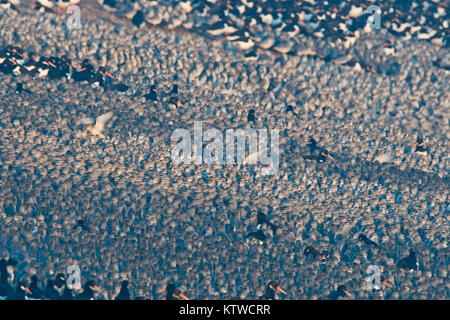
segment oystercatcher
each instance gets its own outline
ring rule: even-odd
[[[310,257],[314,259],[319,255],[319,253],[316,249],[311,246],[307,246],[304,250],[304,252],[303,252],[306,257]]]
[[[418,262],[416,256],[416,255],[413,249],[410,249],[410,252],[408,256],[403,258],[398,261],[397,266],[398,268],[403,269],[404,269],[411,272],[418,269]]]
[[[112,84],[110,88],[114,91],[118,93],[120,95],[125,95],[130,89],[131,88],[127,85],[121,82],[120,83],[114,84]]]
[[[350,296],[350,293],[347,291],[345,286],[343,285],[339,285],[337,288],[337,290],[333,292],[332,291],[328,297],[328,298],[332,300],[336,300],[340,297],[343,297]]]
[[[34,52],[29,52],[28,56],[29,58],[21,67],[21,73],[24,74],[34,77],[38,74],[38,62],[34,59],[36,59],[36,56]]]
[[[89,228],[86,224],[85,221],[80,219],[81,220],[78,220],[76,225],[73,227],[73,231],[74,230],[79,227],[83,230],[89,232],[91,232]]]
[[[358,237],[358,240],[361,241],[367,245],[369,246],[373,245],[372,246],[378,247],[379,245],[375,242],[369,239],[368,238],[365,234],[361,233],[360,233]]]
[[[309,160],[315,160],[320,163],[325,162],[327,158],[332,159],[330,160],[335,160],[329,153],[327,149],[323,149],[318,155],[306,155],[302,157]]]
[[[22,83],[18,82],[16,85],[15,93],[17,94],[21,94],[24,90],[23,85]]]
[[[25,281],[22,280],[17,283],[15,294],[12,300],[24,300],[32,296],[32,293],[28,287]]]
[[[81,65],[80,69],[78,69],[74,68],[72,74],[72,79],[77,82],[87,81],[91,81],[94,77],[95,72],[93,67],[88,59],[84,59],[81,64]]]
[[[276,231],[278,227],[269,221],[268,217],[262,211],[258,210],[257,216],[256,216],[249,219],[251,220],[257,219],[257,230],[260,230],[262,226],[262,224],[265,224],[272,228],[273,234],[276,234]]]
[[[247,116],[247,121],[249,122],[253,122],[254,125],[256,125],[256,120],[255,111],[254,109],[250,109]]]
[[[95,292],[99,290],[99,287],[96,286],[94,281],[92,280],[87,280],[85,284],[83,290],[80,294],[76,296],[76,300],[94,300],[94,296]]]
[[[294,107],[293,106],[289,104],[290,105],[287,105],[285,112],[286,113],[290,112],[296,116],[297,118],[298,116],[298,114],[294,111]]]
[[[36,10],[41,12],[54,13],[54,10],[52,8],[42,4],[40,1],[36,1],[32,6],[32,8]]]
[[[134,25],[139,28],[145,21],[145,16],[141,10],[138,10],[133,17],[131,21],[133,25]]]
[[[150,88],[150,92],[144,95],[144,98],[147,100],[154,101],[154,102],[158,101],[158,97],[156,91],[155,92],[156,87],[155,85],[151,85]]]
[[[115,300],[131,300],[131,298],[130,293],[128,287],[129,283],[127,280],[123,280],[121,284],[121,288],[119,293],[115,298]]]
[[[50,279],[48,279],[46,285],[46,286],[43,292],[44,297],[49,300],[58,300],[59,298],[59,293],[54,287],[55,285],[54,280]]]
[[[310,136],[309,139],[309,143],[307,145],[308,149],[309,147],[310,154],[314,154],[318,148],[316,140]]]
[[[421,137],[417,137],[416,143],[412,146],[415,147],[415,152],[421,155],[427,155],[428,153],[428,149],[424,147],[424,143],[422,138]]]
[[[166,300],[176,300],[179,298],[180,298],[184,300],[189,300],[189,298],[184,295],[178,288],[176,288],[174,284],[170,283],[168,283],[164,291],[166,292]]]
[[[9,283],[8,278],[9,280],[9,274],[7,268],[9,264],[9,262],[4,259],[0,259],[0,299],[2,300],[7,299],[11,299],[15,296],[15,292],[13,288]]]
[[[112,83],[111,79],[115,79],[113,75],[107,71],[105,67],[101,66],[95,74],[90,81],[90,84],[95,84],[100,86],[106,89],[107,88],[111,87]]]
[[[262,230],[258,230],[254,232],[250,232],[247,236],[247,238],[254,238],[258,240],[259,240],[260,244],[265,240],[266,240],[266,236]]]

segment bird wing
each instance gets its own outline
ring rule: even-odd
[[[77,124],[90,125],[95,123],[94,119],[93,118],[85,117],[86,118],[82,118],[77,121]]]
[[[105,125],[107,121],[111,119],[113,115],[113,111],[112,113],[111,111],[97,117],[95,126],[97,131],[99,132],[103,131]]]

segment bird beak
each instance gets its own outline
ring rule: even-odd
[[[420,144],[417,142],[412,146],[414,147]]]
[[[331,155],[327,154],[327,157],[331,159],[331,160],[335,160]]]
[[[91,286],[91,289],[95,291],[98,291],[99,289],[99,287],[94,285],[95,286]]]
[[[392,287],[392,285],[386,281],[383,281],[383,285],[384,284],[389,287]]]
[[[233,10],[234,8],[229,4],[226,5],[228,9]]]
[[[72,61],[71,65],[73,68],[78,69],[78,68]]]
[[[53,68],[57,68],[54,64],[49,61],[47,61],[48,65],[52,66]]]
[[[30,7],[35,8],[39,5],[36,3],[35,3]]]
[[[106,71],[105,70],[105,74],[109,77],[113,79],[115,78],[108,72]]]
[[[189,300],[190,299],[183,294],[184,293],[179,293],[179,297],[185,300]]]
[[[85,70],[86,70],[86,67],[78,70],[76,71],[81,72]]]
[[[286,295],[288,294],[282,289],[278,286],[275,288],[280,292]]]
[[[253,217],[248,219],[248,221],[257,219],[257,216],[255,216]]]
[[[179,107],[182,107],[182,104],[178,99],[177,104]]]
[[[28,294],[32,295],[32,292],[26,287],[22,286],[20,287],[28,293]]]
[[[349,292],[346,290],[343,291],[345,292],[347,296],[351,296]]]

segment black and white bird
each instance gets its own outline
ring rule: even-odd
[[[426,156],[429,152],[427,148],[425,148],[423,140],[421,137],[418,137],[415,144],[412,146],[415,147],[415,153]]]
[[[121,284],[121,288],[119,293],[115,298],[115,300],[131,300],[131,296],[128,287],[129,283],[127,280],[123,280]]]
[[[398,261],[397,266],[398,268],[406,270],[410,272],[417,270],[419,265],[416,256],[416,254],[413,249],[410,249],[410,251],[409,255],[403,258]]]

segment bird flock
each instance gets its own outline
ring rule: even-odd
[[[35,54],[25,54],[24,50],[16,46],[7,46],[2,49],[0,59],[2,72],[18,77],[22,75],[28,75],[32,77],[41,77],[53,80],[66,78],[70,81],[81,82],[100,87],[106,90],[113,90],[119,93],[128,92],[130,88],[124,84],[115,85],[113,77],[104,67],[95,68],[88,60],[83,61],[79,67],[67,56],[55,57],[41,57],[37,59]],[[32,275],[30,279],[22,278],[18,279],[13,271],[19,263],[11,258],[2,260],[1,285],[2,290],[0,296],[7,299],[50,299],[73,298],[84,299],[101,298],[99,292],[98,281],[88,280],[82,288],[71,289],[67,287],[67,275],[61,274],[47,279],[47,285],[44,289],[37,276]],[[250,244],[259,243],[267,243],[271,236],[276,241],[282,227],[275,224],[270,213],[266,214],[258,210],[257,215],[248,221],[257,220],[245,234]],[[305,149],[309,151],[301,154],[302,159],[320,164],[330,160],[339,162],[339,157],[334,157],[327,148],[321,147],[314,138],[310,137]],[[86,130],[93,135],[105,138],[104,128],[114,119],[114,112],[107,112],[95,118],[91,117],[80,118],[78,124],[87,125]],[[256,41],[244,33],[243,39],[234,35],[232,27],[236,28],[232,21],[226,25],[219,23],[208,29],[231,40],[235,36],[239,44],[249,43],[249,40]],[[306,258],[324,264],[332,258],[329,251],[320,249],[316,246],[310,245],[304,249],[303,254]],[[398,260],[396,264],[398,268],[411,272],[417,271],[418,263],[415,251],[411,250],[409,255]],[[183,294],[172,282],[167,282],[165,291],[167,299],[187,299],[190,293]],[[276,294],[290,294],[285,291],[275,282],[270,282],[266,288],[266,293],[260,296],[267,299],[274,299]],[[334,299],[351,295],[350,286],[338,285],[327,298]],[[366,234],[360,233],[357,237],[358,241],[369,248],[383,248],[383,246],[372,240]],[[84,233],[90,233],[96,229],[85,220],[78,219],[72,230],[80,230]],[[413,146],[416,154],[423,155],[429,155],[429,150],[424,144],[423,139],[419,136]],[[178,97],[178,85],[173,84],[172,89],[168,92],[169,100],[174,106],[183,106]],[[158,101],[158,97],[156,85],[151,85],[146,93],[142,96],[148,101]],[[126,279],[121,284],[121,293],[115,297],[122,299],[132,298],[128,289],[129,283]],[[255,125],[259,119],[255,109],[250,109],[247,115],[247,122]],[[260,23],[270,24],[271,19],[284,16],[283,12],[271,18],[265,11],[262,15]],[[134,14],[132,19],[137,26],[141,20],[148,19],[144,9],[140,14]],[[383,286],[391,288],[394,284],[390,281],[391,275],[382,275],[381,282]],[[292,104],[288,104],[284,112],[299,118]],[[29,92],[22,84],[18,82],[16,90],[18,94]],[[104,0],[101,4],[113,8],[120,2]],[[379,162],[391,162],[391,157],[387,155],[378,158]],[[205,12],[211,10],[211,1],[206,1]],[[251,7],[251,2],[243,2],[246,8]],[[391,44],[385,46],[387,52],[393,48]],[[443,67],[441,60],[435,63],[437,67]],[[146,298],[138,294],[132,297],[138,299]],[[10,208],[6,207],[5,212],[10,212]],[[186,277],[186,281],[193,282],[194,281]],[[254,52],[249,49],[249,56]],[[222,35],[223,25],[226,29]],[[274,25],[280,22],[275,20]]]

